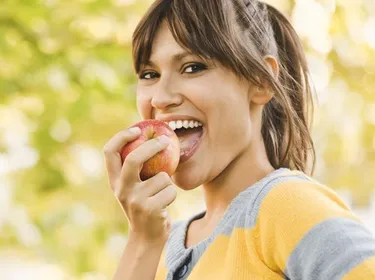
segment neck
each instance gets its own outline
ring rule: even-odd
[[[203,185],[202,184],[206,208],[206,214],[201,220],[206,223],[216,223],[222,216],[230,203],[238,194],[266,176],[270,173],[275,170],[270,163],[266,155],[266,152],[263,141],[255,141],[254,145],[252,145],[245,151],[238,156],[223,170],[221,174],[212,181]]]

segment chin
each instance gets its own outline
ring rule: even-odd
[[[181,172],[179,175],[177,171],[171,178],[175,185],[181,189],[187,191],[192,190],[200,186],[202,184],[199,182],[197,182],[196,177],[186,176],[187,175],[184,176]]]

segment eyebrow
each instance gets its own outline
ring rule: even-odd
[[[172,62],[175,63],[180,61],[184,59],[185,57],[194,55],[194,54],[190,52],[184,51],[185,52],[181,52],[176,54],[172,56]],[[150,60],[148,62],[144,64],[144,66],[148,66],[155,67],[156,64]]]

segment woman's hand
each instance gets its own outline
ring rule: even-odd
[[[128,220],[130,229],[129,235],[139,240],[152,244],[165,243],[168,238],[171,223],[165,208],[171,204],[176,199],[177,193],[176,188],[166,172],[161,172],[145,181],[141,181],[139,174],[142,167],[143,163],[168,146],[168,141],[159,138],[155,138],[147,141],[128,154],[122,166],[120,152],[123,146],[139,137],[140,132],[134,133],[129,129],[120,132],[110,139],[104,146],[103,151],[105,156],[106,168],[108,173],[109,183]]]

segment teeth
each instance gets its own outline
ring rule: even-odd
[[[197,121],[191,120],[179,120],[175,121],[165,122],[174,130],[179,129],[183,127],[187,129],[190,128],[194,128],[196,127],[203,126],[203,124]]]
[[[172,121],[167,124],[174,130],[176,130],[176,122]]]

